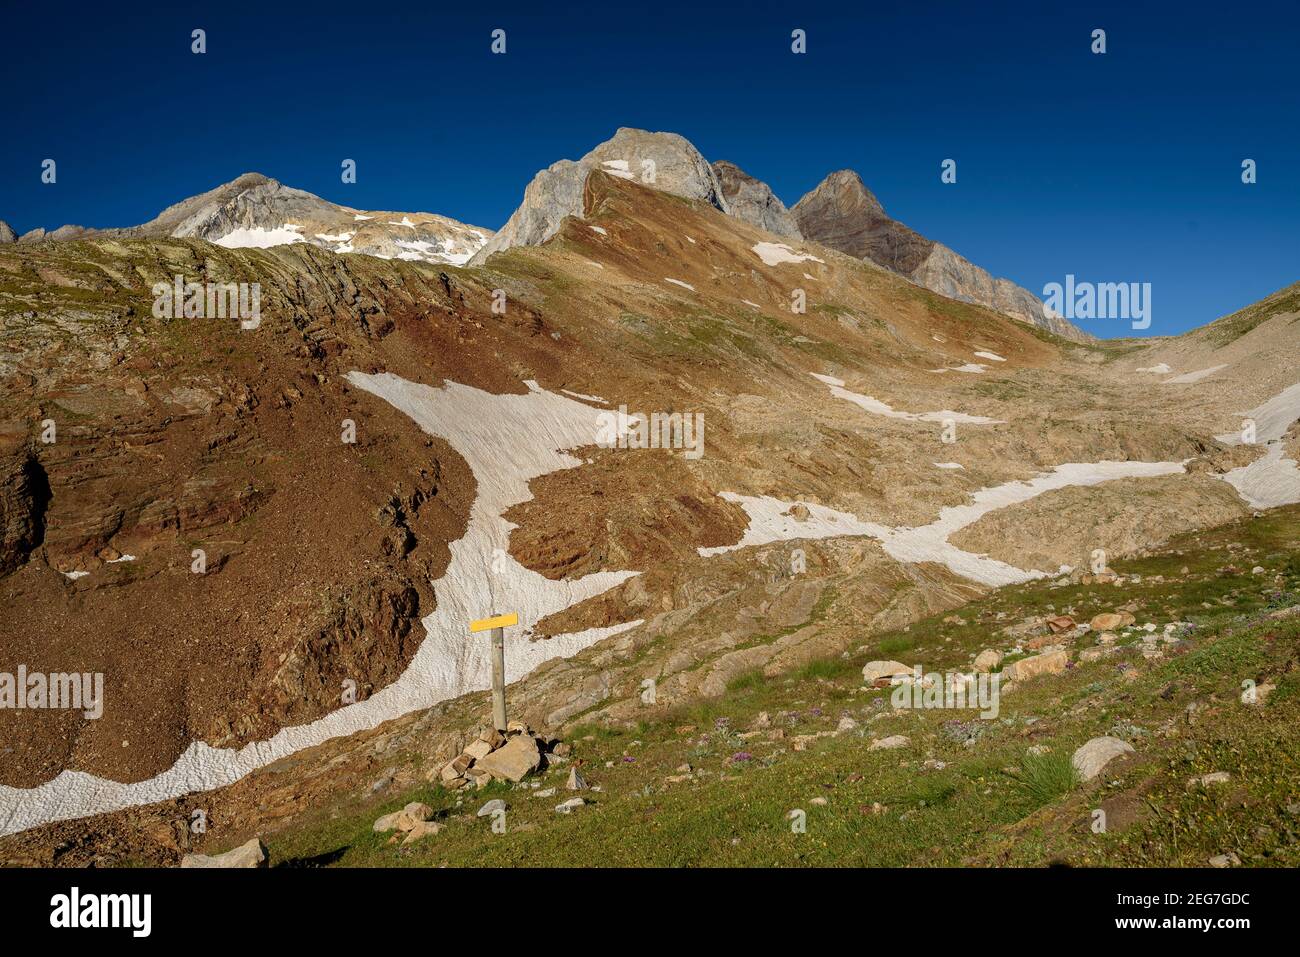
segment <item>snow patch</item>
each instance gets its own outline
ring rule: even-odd
[[[619,177],[630,180],[634,179],[633,175],[629,170],[629,164],[627,160],[623,159],[616,160],[607,160],[602,162],[606,172]]]
[[[923,413],[915,413],[896,410],[886,403],[872,397],[853,392],[843,388],[845,382],[834,377],[813,373],[813,377],[828,385],[835,396],[857,405],[870,413],[890,418],[913,421],[942,422],[948,419],[964,424],[983,425],[1004,424],[1004,420],[999,420],[981,416],[974,416],[949,410]]]
[[[227,248],[267,248],[306,241],[298,232],[302,227],[289,225],[272,228],[255,227],[249,228],[242,227],[211,241],[215,244]]]
[[[1263,442],[1266,453],[1248,465],[1234,469],[1218,477],[1232,485],[1244,501],[1254,508],[1263,509],[1300,503],[1300,466],[1295,460],[1284,457],[1283,438],[1291,424],[1300,418],[1300,383],[1297,383],[1245,414],[1256,423],[1256,443]],[[1216,436],[1220,441],[1230,445],[1244,444],[1239,432]]]
[[[999,355],[988,351],[977,351],[973,353],[977,357],[998,362],[1005,362],[1007,360]]]
[[[665,278],[665,282],[677,285],[691,291],[695,291],[695,287],[681,280],[670,278]]]
[[[975,374],[980,374],[986,372],[988,367],[986,365],[975,363],[967,363],[959,366],[928,370],[933,373],[944,373],[952,371]]]
[[[752,251],[758,255],[765,265],[772,266],[784,263],[801,263],[807,261],[813,261],[824,264],[824,261],[809,253],[796,253],[789,245],[782,243],[761,242],[752,246]]]
[[[779,541],[863,535],[880,541],[883,550],[897,561],[907,564],[934,562],[945,565],[953,574],[994,588],[1047,576],[1038,570],[1024,570],[989,557],[966,552],[949,543],[948,538],[990,512],[1032,499],[1042,493],[1069,486],[1094,485],[1121,478],[1141,478],[1184,473],[1184,464],[1173,462],[1157,463],[1104,461],[1096,463],[1067,463],[1025,482],[1015,481],[977,491],[969,504],[942,509],[937,519],[926,526],[893,528],[859,520],[856,516],[822,506],[808,504],[809,519],[801,522],[786,514],[792,505],[768,496],[750,497],[727,492],[720,493],[725,500],[741,505],[750,519],[742,539],[736,545],[697,549],[703,557],[732,550]]]

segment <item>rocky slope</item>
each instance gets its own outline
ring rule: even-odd
[[[579,215],[561,217],[549,243],[508,248],[477,269],[341,256],[305,243],[227,250],[197,239],[112,238],[5,246],[0,255],[4,574],[0,582],[4,658],[50,669],[103,670],[112,682],[102,721],[25,710],[0,713],[5,740],[22,742],[0,759],[0,811],[25,824],[67,815],[85,795],[29,791],[71,767],[117,782],[149,781],[196,740],[228,750],[354,712],[338,693],[351,680],[371,704],[404,681],[439,683],[477,664],[463,625],[496,595],[555,596],[511,645],[530,665],[511,677],[511,708],[537,729],[636,719],[645,678],[654,677],[663,709],[723,696],[750,671],[777,676],[988,592],[990,568],[1008,581],[1032,580],[1034,564],[1091,547],[1123,554],[1160,530],[1123,516],[1147,484],[1177,498],[1188,523],[1232,515],[1223,486],[1203,477],[1237,449],[1218,439],[1243,405],[1268,401],[1271,382],[1241,358],[1224,373],[1232,393],[1133,388],[1132,349],[1079,346],[985,308],[940,296],[871,263],[770,233],[720,209],[721,191],[692,199],[642,185],[615,168],[582,179]],[[220,790],[155,798],[149,806],[181,819],[200,804],[237,821],[300,812],[303,789],[321,797],[367,786],[380,744],[409,733],[432,759],[454,757],[484,712],[477,691],[383,716],[386,731],[346,729]],[[153,319],[150,286],[174,274],[263,285],[263,324],[245,333],[233,322]],[[673,448],[599,448],[599,415],[622,405],[633,414],[700,413],[707,425],[701,457]],[[147,813],[126,809],[54,828],[82,849]],[[1093,538],[1059,531],[1092,527],[1095,514],[1112,515]],[[205,550],[211,573],[190,571],[193,549]],[[357,426],[357,444],[339,441],[345,419]],[[807,291],[806,310],[790,306],[794,285]],[[57,442],[40,439],[47,419],[59,427]],[[491,309],[496,289],[506,292],[506,313]],[[1046,495],[1085,483],[1089,494]]]
[[[1058,316],[1044,314],[1042,302],[1030,292],[1005,279],[996,278],[943,245],[926,238],[888,216],[880,203],[853,170],[842,170],[829,175],[791,210],[802,236],[861,259],[867,259],[910,278],[926,288],[958,300],[980,304],[1075,341],[1089,341],[1093,338]]]

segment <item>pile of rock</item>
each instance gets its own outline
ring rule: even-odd
[[[429,775],[429,779],[453,790],[471,785],[481,788],[495,780],[515,783],[544,767],[544,762],[553,763],[556,758],[565,759],[569,753],[569,744],[537,735],[522,722],[510,721],[504,734],[494,729],[486,729],[455,758]]]
[[[429,806],[419,802],[411,802],[402,809],[380,817],[373,823],[372,830],[377,833],[384,833],[395,830],[406,835],[402,844],[409,844],[428,836],[437,834],[441,829],[440,825],[432,821],[435,812]]]

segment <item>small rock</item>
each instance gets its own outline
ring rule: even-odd
[[[569,814],[575,809],[584,806],[586,803],[584,799],[580,797],[575,797],[564,802],[556,806],[555,811],[561,814]]]
[[[973,667],[977,673],[989,673],[1001,663],[1003,656],[1001,652],[993,649],[985,649],[978,654],[974,660]]]
[[[554,786],[539,790],[532,794],[532,797],[537,798],[548,798],[553,797],[556,793],[556,789]]]
[[[1211,857],[1208,862],[1212,867],[1219,868],[1227,868],[1240,865],[1241,861],[1235,853],[1229,852]]]
[[[406,845],[411,844],[428,836],[436,835],[442,828],[439,824],[429,821],[419,821],[408,832],[401,844]]]
[[[571,791],[584,790],[588,789],[588,784],[577,767],[570,768],[570,771],[565,786],[566,789]]]
[[[421,802],[411,802],[398,813],[395,823],[397,829],[403,831],[411,831],[417,824],[429,821],[433,816],[433,809]]]
[[[837,732],[842,733],[855,730],[858,726],[858,722],[851,717],[845,716],[840,719],[837,728]]]
[[[915,676],[914,668],[893,660],[875,660],[864,665],[862,671],[864,683],[870,684],[881,678],[893,678],[897,676],[906,676],[910,678]]]
[[[869,750],[874,750],[893,749],[905,747],[910,744],[910,738],[904,735],[893,735],[885,738],[873,740]]]
[[[1196,787],[1194,786],[1207,787],[1212,785],[1228,783],[1232,777],[1229,772],[1220,771],[1192,777],[1188,782],[1188,787]]]
[[[480,808],[476,814],[477,817],[483,817],[507,810],[508,806],[504,800],[499,798],[488,801]]]
[[[1082,779],[1087,781],[1096,777],[1110,761],[1123,754],[1134,752],[1134,748],[1124,740],[1111,736],[1100,736],[1090,740],[1076,750],[1072,758],[1072,763]]]
[[[199,854],[187,854],[182,857],[180,868],[264,868],[268,866],[268,859],[266,850],[259,838],[254,838],[244,844],[222,854],[211,856]]]

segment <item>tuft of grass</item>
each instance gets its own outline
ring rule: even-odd
[[[858,672],[858,666],[849,660],[837,656],[811,660],[791,675],[795,681],[821,680],[834,681]]]
[[[727,683],[726,687],[728,692],[734,693],[748,691],[756,691],[766,687],[767,680],[761,668],[756,668],[739,675]]]
[[[901,635],[901,636],[885,638],[878,643],[878,649],[879,653],[886,656],[895,655],[910,650],[917,645],[916,638],[909,635]]]
[[[1062,751],[1042,754],[1025,754],[1017,771],[1007,773],[1012,781],[1012,786],[1027,813],[1054,802],[1074,789],[1081,781],[1068,752]]]

